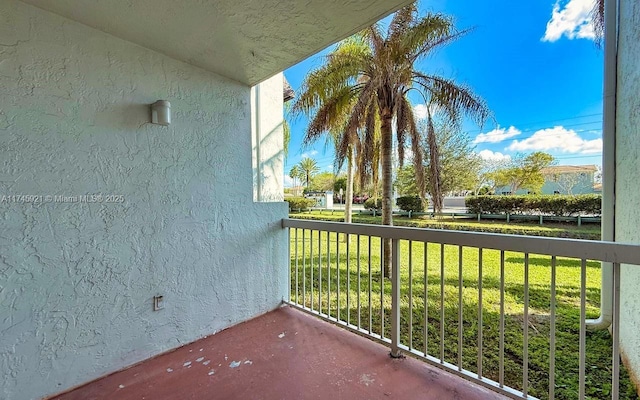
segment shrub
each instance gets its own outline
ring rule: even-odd
[[[421,212],[425,209],[423,201],[417,196],[404,196],[396,198],[396,203],[399,208],[403,211],[417,212]]]
[[[289,197],[284,200],[289,203],[289,210],[291,211],[304,210],[310,208],[316,204],[316,200],[303,197]]]
[[[376,199],[372,198],[368,198],[364,203],[364,208],[370,210],[382,211],[382,199],[378,198]]]
[[[587,215],[601,215],[601,195],[586,194],[588,195],[569,196],[567,195],[536,195],[514,196],[480,196],[466,197],[465,204],[469,213],[494,214],[524,214],[539,213],[545,215],[564,216]]]
[[[568,209],[571,214],[579,214],[581,213],[586,214],[601,215],[602,209],[602,204],[601,195],[590,194],[586,195],[574,196],[568,208]]]
[[[562,216],[569,215],[568,210],[568,206],[570,199],[565,196],[556,196],[558,195],[547,198],[543,198],[539,199],[536,209],[543,214],[551,214],[557,216]]]

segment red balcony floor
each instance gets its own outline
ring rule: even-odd
[[[362,399],[500,399],[504,397],[458,377],[411,358],[391,359],[386,347],[291,308],[284,307],[114,374],[105,377],[53,398],[57,400],[137,399],[170,400],[177,399]]]

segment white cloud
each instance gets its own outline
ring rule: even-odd
[[[482,143],[498,143],[515,136],[521,134],[521,131],[517,129],[513,126],[512,126],[507,129],[499,127],[491,131],[486,133],[482,133],[477,135],[474,141],[475,144]]]
[[[538,130],[530,137],[520,141],[514,140],[512,144],[506,148],[506,150],[515,151],[550,151],[554,150],[564,153],[574,153],[587,154],[600,153],[602,150],[602,139],[584,140],[573,130],[567,129],[561,126],[555,126],[557,127]]]
[[[570,39],[581,38],[594,39],[595,35],[590,15],[591,10],[593,7],[593,0],[570,0],[563,5],[558,0],[553,8],[551,19],[548,21],[544,37],[543,36],[542,41],[554,42],[560,39],[563,35]]]
[[[300,154],[302,159],[307,158],[311,158],[319,153],[318,152],[317,150],[311,150],[311,151]]]
[[[511,156],[509,155],[498,152],[494,152],[490,150],[483,150],[478,153],[478,154],[482,159],[490,161],[507,161],[511,159]]]
[[[413,107],[414,116],[418,119],[426,119],[427,117],[428,112],[428,108],[426,104],[418,104]],[[440,107],[435,104],[431,104],[429,107],[431,111],[432,116],[438,115],[439,114],[443,111],[441,107]]]
[[[284,176],[284,184],[283,182],[284,187],[288,188],[293,187],[293,185],[294,183],[292,178],[286,174]],[[300,182],[295,182],[298,183]]]
[[[419,104],[413,107],[414,116],[419,119],[425,119],[427,116],[427,108],[426,104]]]

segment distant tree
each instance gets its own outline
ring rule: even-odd
[[[603,178],[602,171],[603,173],[601,164],[596,166],[596,171],[594,175],[594,183],[597,184],[602,184],[602,176]]]
[[[429,174],[426,178],[429,183],[427,186],[429,194],[433,200],[440,195],[439,199],[433,201],[436,211],[440,213],[444,194],[456,191],[472,190],[479,176],[482,163],[481,159],[475,152],[475,148],[469,135],[459,130],[457,126],[443,122],[435,124],[435,137],[439,153],[437,161],[440,167],[440,190],[436,191],[431,181],[433,174]],[[430,170],[432,161],[430,150],[433,146],[425,146],[425,169]]]
[[[298,166],[302,172],[303,178],[305,182],[305,185],[308,189],[314,175],[319,171],[319,168],[316,161],[308,157],[304,157],[299,163]]]
[[[414,169],[413,165],[408,164],[401,167],[397,170],[396,179],[394,185],[397,191],[399,196],[419,196],[420,192],[417,186],[416,182]]]
[[[348,178],[344,176],[339,176],[341,177],[337,177],[334,183],[333,187],[333,191],[335,192],[339,192],[341,188],[345,193],[348,187]]]
[[[302,171],[299,165],[297,164],[291,168],[289,172],[289,176],[292,180],[292,182],[293,186],[297,188],[299,185],[304,176]]]
[[[580,181],[580,175],[576,173],[562,173],[560,174],[554,174],[552,177],[552,181],[556,183],[560,189],[562,194],[573,195],[572,190],[577,186]]]
[[[435,191],[434,184],[431,180],[432,174],[426,176],[428,194],[432,197],[435,210],[440,212],[444,194],[456,191],[474,190],[482,164],[482,160],[476,153],[470,137],[453,125],[442,122],[434,124],[434,134],[438,151],[438,157],[434,159],[439,165],[439,191]],[[415,176],[411,168],[404,166],[398,170],[395,185],[399,194],[403,196],[416,196],[420,195]],[[430,170],[433,161],[430,151],[431,146],[424,145],[425,154],[423,158],[425,170]],[[426,122],[419,127],[423,132],[428,129]],[[435,199],[438,195],[440,199]]]
[[[541,152],[535,152],[526,156],[522,155],[516,156],[512,161],[509,167],[495,171],[492,175],[493,180],[496,182],[497,186],[509,186],[511,194],[515,194],[518,189],[527,189],[532,192],[539,193],[544,183],[544,177],[541,171],[554,163],[554,157],[547,153]]]
[[[336,179],[335,175],[331,172],[321,172],[315,175],[314,175],[311,182],[310,189],[314,191],[321,191],[323,192],[333,190],[334,184]]]
[[[477,180],[474,186],[474,195],[483,194],[494,193],[500,183],[498,178],[497,180],[497,171],[503,170],[509,166],[511,160],[509,160],[481,159],[480,172],[477,177]]]

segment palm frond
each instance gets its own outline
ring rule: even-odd
[[[385,41],[382,35],[379,24],[375,24],[363,30],[360,34],[364,40],[368,41],[372,49],[374,54],[380,54],[383,50],[385,45]]]
[[[482,126],[486,120],[492,116],[491,112],[482,98],[474,94],[470,88],[464,85],[459,85],[448,79],[432,75],[426,75],[415,71],[413,81],[419,85],[425,90],[432,94],[431,98],[434,104],[447,111],[448,115],[453,122],[462,114],[467,116],[475,121],[478,125]]]
[[[596,43],[601,46],[604,39],[605,27],[605,0],[594,0],[593,6],[590,12],[591,22],[592,23],[596,39]]]
[[[288,153],[291,136],[291,130],[289,122],[290,117],[291,113],[291,107],[292,107],[290,102],[284,102],[283,123],[282,125],[283,129],[283,144],[284,156],[287,157]]]
[[[287,157],[288,153],[291,135],[291,131],[290,126],[287,120],[283,118],[282,128],[283,126],[283,148],[284,156]]]
[[[367,184],[374,173],[375,167],[375,152],[379,145],[379,119],[378,115],[377,104],[374,98],[372,98],[367,108],[365,124],[363,135],[358,142],[360,143],[359,150],[357,153],[357,164],[359,181],[361,185]]]
[[[431,13],[421,19],[401,36],[397,38],[398,48],[403,54],[408,55],[414,60],[419,56],[428,52],[442,41],[447,42],[446,38],[457,35],[452,18],[443,14],[431,14]]]
[[[406,121],[406,131],[410,139],[413,156],[413,161],[416,183],[421,198],[425,199],[426,187],[425,172],[423,162],[423,153],[422,138],[416,124],[416,120],[413,112],[413,108],[405,96],[401,101],[402,107],[404,110],[403,114]]]
[[[399,167],[402,168],[404,164],[404,149],[406,145],[406,135],[409,125],[413,121],[408,121],[414,117],[410,111],[411,106],[406,98],[401,94],[396,102],[397,102],[396,123],[396,136],[398,159]]]
[[[309,123],[303,142],[305,146],[314,142],[324,134],[343,124],[344,119],[344,115],[351,107],[353,100],[357,94],[347,86],[343,86],[340,90],[335,92],[332,97],[326,100],[318,109],[314,116]]]
[[[346,157],[351,146],[357,140],[358,130],[363,127],[366,116],[367,107],[371,101],[373,94],[374,94],[371,86],[367,84],[362,84],[364,85],[363,89],[359,92],[357,97],[351,107],[349,116],[344,125],[343,139],[337,149],[336,154],[336,165],[340,168]]]
[[[416,61],[424,58],[432,54],[436,50],[440,47],[442,47],[455,41],[473,31],[473,28],[469,28],[464,30],[455,32],[448,35],[435,38],[432,41],[424,43],[422,46],[415,50],[415,54],[412,58],[412,61]]]
[[[358,86],[357,80],[367,69],[370,64],[371,54],[370,50],[364,42],[350,39],[341,44],[332,54],[326,57],[326,64],[308,74],[293,107],[293,113],[297,115],[304,114],[308,115],[312,113],[325,101],[333,96],[333,92],[349,85]]]
[[[397,11],[394,15],[388,29],[389,34],[388,35],[389,42],[396,42],[398,38],[405,34],[409,30],[411,29],[411,26],[415,21],[417,13],[417,6],[415,2],[411,4],[406,6]]]

